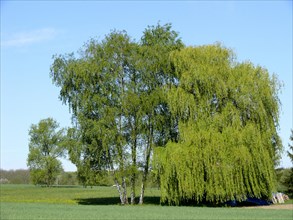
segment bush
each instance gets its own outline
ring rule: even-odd
[[[276,170],[277,182],[277,191],[279,192],[283,192],[289,195],[290,198],[293,198],[293,168],[280,168]]]
[[[58,176],[57,179],[56,184],[59,185],[78,185],[78,181],[76,172],[64,172]]]

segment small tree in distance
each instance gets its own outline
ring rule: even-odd
[[[288,188],[287,192],[292,198],[293,194],[293,166],[292,165],[290,174],[286,180],[285,183],[286,184]],[[293,135],[293,131],[291,128],[291,131],[290,142],[292,142],[288,144],[289,147],[289,151],[287,151],[289,158],[290,156],[290,158],[293,165]]]
[[[289,142],[288,146],[289,144],[289,151],[287,152],[289,157],[290,157],[290,158],[293,164],[293,131],[291,128],[291,134],[290,138],[291,144]],[[291,154],[290,152],[291,150]]]
[[[27,161],[28,166],[30,171],[31,181],[35,184],[44,184],[49,187],[54,183],[57,177],[62,171],[62,165],[58,158],[64,156],[64,151],[61,145],[63,140],[64,134],[64,129],[56,130],[59,128],[59,124],[55,120],[51,118],[41,120],[38,124],[32,124],[29,131],[30,140],[29,143],[29,153]]]

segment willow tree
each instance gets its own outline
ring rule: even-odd
[[[173,117],[179,120],[178,130],[179,134],[179,139],[178,143],[170,141],[165,148],[158,148],[155,154],[155,166],[160,177],[161,191],[161,201],[171,204],[176,204],[208,202],[215,203],[231,200],[244,200],[247,196],[259,198],[269,198],[275,185],[274,165],[277,161],[282,147],[277,132],[279,109],[279,101],[278,97],[279,83],[274,75],[270,75],[266,69],[256,66],[249,62],[239,63],[235,61],[233,51],[216,44],[198,47],[189,47],[173,53],[170,59],[178,79],[178,84],[171,87],[168,92],[168,101]]]

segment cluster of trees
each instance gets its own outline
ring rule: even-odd
[[[29,170],[22,169],[12,170],[6,170],[0,169],[0,183],[3,184],[7,183],[14,184],[29,184],[30,182],[30,174]]]
[[[40,184],[46,181],[46,179],[42,180],[39,182],[33,182],[38,178],[31,178],[30,170],[24,169],[10,170],[6,170],[0,169],[0,184],[28,184],[32,183],[36,184]],[[66,172],[62,171],[62,172],[57,175],[59,176],[54,177],[55,182],[53,183],[56,185],[78,185],[80,184],[77,178],[77,176],[76,172]],[[36,173],[32,174],[35,175],[35,174]]]
[[[111,172],[119,193],[122,204],[128,204],[127,187],[127,179],[129,179],[131,191],[130,196],[131,203],[135,204],[137,173],[141,170],[143,174],[139,199],[139,204],[143,203],[145,186],[150,168],[150,160],[154,146],[164,146],[168,140],[177,140],[176,121],[171,117],[166,98],[166,89],[176,82],[168,61],[170,52],[184,47],[176,32],[171,30],[171,25],[151,27],[146,29],[140,42],[135,42],[124,32],[114,31],[107,35],[103,41],[90,40],[84,47],[76,58],[73,54],[55,57],[51,70],[51,76],[55,84],[61,88],[60,95],[61,100],[70,106],[77,127],[68,130],[68,150],[70,159],[77,167],[79,175],[87,179],[99,171],[107,170]]]
[[[279,192],[283,192],[289,195],[290,199],[291,198],[293,197],[293,167],[289,168],[278,168],[276,169],[277,183],[277,191]],[[291,160],[291,161],[293,165],[293,130],[291,130],[291,134],[289,140],[290,138],[290,142],[288,145],[289,149],[287,152],[288,155]]]
[[[289,174],[285,177],[283,182],[281,183],[287,187],[286,191],[292,198],[293,196],[293,166],[292,166],[290,170],[291,171],[287,173]],[[287,152],[289,157],[290,157],[292,164],[293,164],[293,130],[291,130],[291,133],[289,147],[289,151]]]
[[[77,173],[75,172],[67,172],[63,171],[62,173],[57,176],[55,183],[57,185],[65,186],[65,185],[67,186],[80,185],[80,184],[77,177]]]
[[[134,41],[126,32],[113,31],[101,41],[92,39],[86,43],[77,56],[73,54],[55,55],[50,74],[55,85],[60,88],[60,100],[69,106],[72,116],[74,127],[57,130],[58,126],[52,119],[47,119],[31,127],[30,153],[27,161],[33,175],[40,176],[50,186],[50,179],[61,169],[57,158],[67,153],[71,161],[76,165],[78,178],[86,185],[96,179],[97,175],[106,172],[111,175],[119,193],[121,204],[128,204],[127,184],[130,184],[130,204],[137,204],[136,184],[140,184],[139,204],[143,203],[145,186],[150,171],[157,176],[162,192],[161,200],[170,204],[181,204],[187,202],[220,202],[233,199],[242,200],[247,196],[262,197],[269,197],[275,185],[274,166],[278,161],[282,147],[277,131],[279,111],[279,103],[278,94],[280,86],[276,77],[269,74],[267,70],[248,62],[237,63],[234,52],[218,44],[196,47],[186,47],[170,24],[147,27],[140,41]],[[44,138],[37,134],[44,133]]]
[[[293,197],[292,184],[293,180],[292,177],[292,168],[277,168],[276,171],[277,180],[276,189],[277,192],[282,192],[286,194],[291,198]]]

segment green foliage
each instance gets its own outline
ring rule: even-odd
[[[76,172],[62,172],[57,178],[57,185],[59,185],[66,186],[64,185],[71,186],[78,185],[78,181]]]
[[[287,189],[285,192],[291,197],[289,198],[293,198],[293,169],[292,167],[289,174],[284,181],[284,185],[288,188]]]
[[[279,101],[277,96],[279,85],[275,77],[270,77],[268,71],[262,68],[254,66],[250,63],[235,63],[233,52],[218,45],[209,45],[200,47],[190,47],[173,53],[171,57],[171,63],[179,80],[179,84],[171,87],[168,93],[168,100],[173,117],[179,118],[179,143],[169,142],[166,147],[157,150],[155,163],[160,179],[162,194],[161,201],[171,204],[177,204],[193,202],[209,202],[216,203],[235,199],[241,201],[247,197],[270,198],[275,185],[274,165],[278,160],[282,146],[276,130],[278,124],[279,106]]]
[[[283,183],[287,188],[286,192],[290,195],[291,199],[293,196],[293,165],[292,166],[289,173],[288,174],[284,180]],[[293,131],[291,128],[291,134],[290,139],[291,143],[289,143],[289,151],[287,152],[289,157],[290,157],[292,164],[293,164]]]
[[[277,181],[277,190],[278,192],[282,192],[288,194],[291,199],[293,196],[293,168],[286,168],[288,169],[278,168],[280,169],[276,169]]]
[[[161,88],[171,84],[173,74],[167,61],[171,51],[181,48],[183,45],[176,32],[171,30],[171,24],[147,27],[140,42],[134,42],[125,31],[114,31],[107,35],[101,42],[93,39],[87,42],[77,58],[72,54],[62,56],[55,56],[51,69],[51,76],[54,82],[60,89],[60,100],[69,105],[76,123],[76,128],[68,130],[65,146],[69,153],[70,160],[77,165],[79,178],[85,185],[93,181],[100,172],[107,170],[112,172],[115,184],[121,184],[126,194],[126,181],[130,179],[132,194],[132,203],[135,196],[135,188],[137,177],[137,173],[140,168],[145,171],[142,180],[142,185],[146,182],[152,152],[154,145],[165,145],[170,137],[174,136],[171,115],[167,106],[166,95]]]
[[[291,128],[291,132],[290,139],[291,143],[288,144],[289,147],[289,151],[287,152],[289,157],[290,157],[292,164],[293,162],[293,131]]]
[[[153,149],[157,148],[153,165],[161,185],[163,202],[174,204],[205,201],[215,203],[233,199],[241,200],[248,196],[269,198],[275,186],[274,166],[278,164],[282,145],[276,129],[279,121],[279,103],[278,94],[280,85],[276,77],[269,74],[267,70],[249,62],[237,63],[233,51],[223,47],[219,44],[196,47],[185,47],[181,40],[170,24],[159,25],[149,26],[144,32],[140,42],[136,42],[124,31],[113,31],[101,41],[93,39],[86,43],[77,56],[73,54],[55,56],[50,75],[54,82],[60,89],[60,99],[69,106],[72,112],[75,128],[68,129],[66,140],[62,146],[68,151],[70,160],[78,167],[78,179],[85,185],[94,185],[105,170],[111,174],[119,192],[122,205],[127,203],[127,184],[131,184],[131,203],[134,203],[136,182],[142,170],[140,204],[143,200],[144,190],[151,164]]]
[[[64,152],[63,148],[61,146],[63,139],[63,129],[57,130],[59,126],[58,123],[51,118],[41,120],[37,125],[32,124],[29,133],[30,138],[29,147],[29,152],[27,162],[30,172],[31,181],[35,184],[44,184],[48,186],[53,185],[57,177],[62,170],[62,163],[56,158],[63,156]]]

